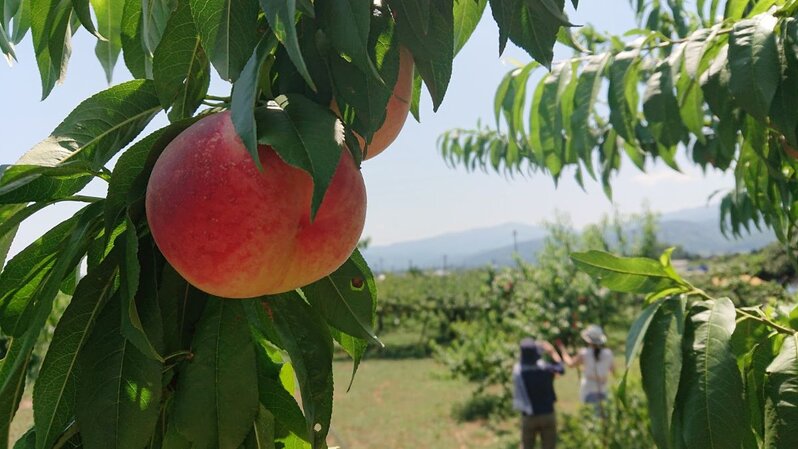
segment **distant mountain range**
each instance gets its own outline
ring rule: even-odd
[[[543,227],[518,223],[507,223],[495,226],[445,234],[427,238],[368,248],[362,253],[374,271],[402,271],[411,266],[424,269],[443,268],[445,263],[447,269],[470,268],[494,264],[500,266],[512,265],[514,248],[524,260],[533,261],[542,247],[546,232]],[[700,208],[687,209],[661,215],[658,224],[658,238],[662,242],[683,247],[691,253],[703,256],[745,252],[761,248],[777,240],[771,231],[762,232],[756,231],[740,239],[726,239],[719,231],[719,211],[717,205]]]

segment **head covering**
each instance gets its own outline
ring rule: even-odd
[[[540,358],[540,352],[537,344],[535,340],[531,338],[524,338],[520,343],[520,359],[521,365],[535,365]]]
[[[587,328],[583,330],[580,334],[583,340],[589,344],[600,346],[606,345],[607,338],[600,326],[594,324],[590,324]]]

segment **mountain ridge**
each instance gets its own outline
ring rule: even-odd
[[[534,261],[535,255],[542,247],[546,232],[544,227],[522,223],[512,222],[492,226],[439,234],[433,236],[385,245],[369,247],[362,253],[375,271],[402,271],[412,267],[427,269],[445,268],[449,269],[470,268],[488,265],[508,266],[514,263],[513,254],[517,253],[524,260]],[[719,210],[716,206],[680,210],[659,214],[658,229],[658,239],[669,245],[681,246],[692,253],[705,256],[743,252],[761,248],[776,240],[772,231],[755,231],[740,239],[725,239],[719,229]]]

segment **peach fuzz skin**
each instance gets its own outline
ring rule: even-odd
[[[313,282],[331,273],[344,263],[356,246],[364,226],[366,206],[366,194],[363,179],[349,152],[344,150],[328,189],[314,220],[310,222],[312,179],[308,173],[285,163],[271,147],[260,145],[258,151],[264,171],[259,172],[232,125],[229,112],[222,112],[202,119],[183,132],[168,145],[156,163],[148,184],[146,199],[147,219],[156,244],[170,264],[191,284],[208,293],[225,298],[247,298],[290,291]]]
[[[404,47],[400,47],[400,60],[398,76],[393,93],[386,106],[386,116],[382,126],[375,132],[369,145],[364,159],[370,159],[384,151],[399,135],[409,114],[413,85],[414,64],[412,54]],[[359,134],[354,133],[361,147],[365,149],[365,141]],[[331,108],[337,114],[341,114],[337,104],[333,101]]]

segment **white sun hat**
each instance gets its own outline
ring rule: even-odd
[[[594,324],[590,324],[587,328],[583,330],[580,334],[583,340],[590,344],[598,345],[602,345],[606,344],[607,338],[600,326]]]

